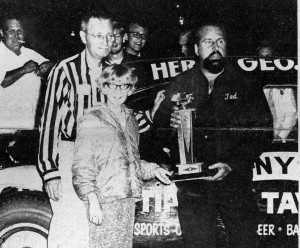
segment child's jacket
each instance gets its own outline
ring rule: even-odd
[[[82,200],[86,200],[86,196],[93,191],[97,194],[100,203],[109,202],[119,199],[126,198],[141,198],[142,180],[147,180],[154,177],[153,171],[157,166],[156,164],[148,163],[140,160],[138,145],[139,139],[138,126],[130,108],[122,107],[126,114],[126,127],[123,131],[118,119],[112,111],[105,105],[101,105],[93,108],[79,120],[74,151],[74,161],[72,166],[73,180],[73,185],[77,194]]]

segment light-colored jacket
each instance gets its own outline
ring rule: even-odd
[[[158,165],[140,160],[138,146],[139,140],[138,125],[136,120],[132,114],[132,111],[124,106],[123,108],[126,114],[126,128],[123,130],[115,114],[105,105],[101,105],[93,108],[80,119],[78,125],[74,151],[74,161],[72,166],[73,180],[73,185],[77,194],[82,200],[86,200],[87,195],[94,191],[97,195],[100,203],[110,202],[118,199],[127,198],[141,198],[142,180],[147,180],[154,177],[154,170]]]

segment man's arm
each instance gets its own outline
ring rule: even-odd
[[[38,64],[35,62],[31,60],[27,62],[21,67],[10,71],[6,72],[5,76],[2,82],[1,81],[1,86],[4,88],[11,86],[13,84],[19,79],[23,76],[28,73],[30,73],[36,70],[38,70]]]
[[[45,184],[45,188],[49,196],[54,200],[58,200],[60,195],[60,182],[59,163],[58,165],[59,157],[58,150],[61,133],[62,132],[63,112],[68,112],[72,108],[73,104],[69,104],[71,91],[72,92],[69,81],[67,80],[66,75],[62,68],[57,67],[50,73],[45,99],[43,114],[41,119],[40,136],[39,150],[38,165],[38,169],[42,177]]]

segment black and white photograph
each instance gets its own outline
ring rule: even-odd
[[[300,175],[298,135],[298,18],[299,8],[297,0],[0,0],[0,248],[299,248],[299,181]]]

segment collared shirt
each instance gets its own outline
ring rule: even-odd
[[[24,75],[13,84],[5,88],[0,85],[0,124],[1,132],[12,132],[16,129],[34,129],[36,111],[40,93],[41,79],[33,72]],[[0,82],[2,82],[7,72],[14,70],[23,66],[27,62],[31,60],[40,64],[48,60],[33,50],[21,46],[21,55],[17,55],[5,46],[5,45],[1,40],[0,45]]]
[[[77,121],[84,113],[88,109],[101,103],[106,101],[105,96],[101,93],[96,84],[96,79],[102,73],[99,71],[95,71],[95,68],[89,68],[86,58],[85,50],[79,54],[64,60],[54,67],[49,76],[48,81],[48,85],[45,98],[45,102],[43,114],[41,121],[39,156],[39,163],[38,168],[43,177],[44,181],[56,178],[60,178],[58,167],[59,155],[58,149],[60,140],[75,141]]]

